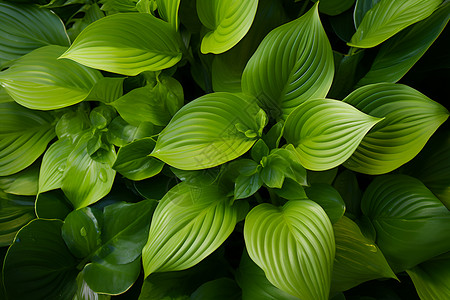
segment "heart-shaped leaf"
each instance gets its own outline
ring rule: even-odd
[[[197,187],[184,183],[180,183],[169,191],[160,201],[152,219],[148,241],[142,252],[145,277],[155,272],[183,270],[193,266],[209,255],[221,245],[232,232],[237,222],[238,210],[237,205],[231,206],[231,201],[221,193],[216,185]]]
[[[376,230],[377,237],[376,242],[389,262],[396,272],[411,268],[420,263],[450,250],[450,211],[417,179],[404,175],[387,175],[376,178],[365,191],[361,204],[361,208],[364,214],[368,216]]]
[[[285,123],[284,136],[288,142],[294,145],[298,153],[298,157],[302,165],[306,168],[311,170],[320,171],[333,168],[345,162],[352,154],[368,131],[377,123],[381,120],[361,112],[356,108],[341,101],[328,99],[319,99],[306,101],[290,114]]]
[[[442,0],[430,0],[426,1],[420,0],[399,0],[395,1],[389,0],[381,0],[365,13],[364,17],[358,27],[356,32],[348,44],[349,46],[363,48],[370,48],[376,46],[410,25],[427,18],[442,2]]]
[[[178,30],[179,23],[178,18],[178,13],[180,4],[180,0],[156,0],[157,8],[158,8],[158,12],[161,18],[168,22],[175,30]]]
[[[432,134],[448,118],[449,113],[445,108],[414,89],[404,85],[385,83],[381,83],[361,87],[342,100],[354,106],[363,112],[376,117],[384,118],[365,136],[352,156],[345,162],[344,166],[355,171],[372,175],[390,172],[410,160],[418,154]]]
[[[333,79],[334,69],[333,56],[330,44],[320,21],[316,4],[309,12],[297,19],[273,30],[263,40],[247,64],[242,76],[242,91],[257,96],[258,104],[272,117],[278,119],[285,119],[289,113],[306,100],[313,98],[322,98],[326,96],[330,88]]]
[[[154,150],[151,155],[178,169],[187,170],[194,170],[210,168],[219,165],[236,158],[247,152],[262,134],[262,130],[266,123],[266,114],[255,103],[252,98],[241,94],[219,93],[212,93],[201,97],[185,105],[176,113],[167,126],[160,134]]]
[[[29,5],[16,5],[6,2],[0,2],[0,18],[2,21],[0,24],[0,34],[3,38],[0,41],[0,69],[6,62],[17,59],[35,49],[49,45],[53,45],[70,46],[69,40],[62,22],[55,14],[48,10]]]
[[[244,235],[247,251],[252,259],[265,273],[268,280],[274,285],[284,291],[301,299],[309,300],[318,299],[328,299],[335,248],[333,231],[332,226],[327,215],[319,205],[309,200],[288,201],[282,208],[267,204],[261,204],[254,208],[246,217],[244,229]]]
[[[101,19],[89,25],[76,39],[72,45],[60,58],[67,58],[87,66],[98,69],[131,76],[135,76],[144,71],[156,71],[171,67],[181,60],[180,39],[175,30],[167,23],[147,13],[123,14],[118,13]]]
[[[255,16],[258,5],[258,0],[244,0],[240,1],[220,0],[197,0],[196,2],[198,15],[203,25],[210,30],[206,34],[202,39],[201,52],[205,54],[210,53],[218,54],[227,51],[237,44],[245,35],[249,30]]]

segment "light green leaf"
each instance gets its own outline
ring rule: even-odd
[[[17,173],[4,177],[0,177],[0,190],[2,190],[6,193],[18,195],[33,196],[37,194],[38,190],[39,170],[40,166],[39,163],[35,163],[27,168]]]
[[[0,103],[0,176],[7,176],[19,172],[32,164],[45,150],[48,144],[55,136],[54,127],[53,123],[54,119],[52,115],[46,112],[35,111],[27,109],[13,102]]]
[[[35,50],[18,59],[11,67],[0,73],[0,83],[17,103],[32,109],[47,110],[51,110],[66,107],[83,101],[88,95],[94,85],[102,76],[99,71],[91,69],[69,60],[57,60],[58,56],[62,54],[66,49],[66,47],[52,45],[43,47]]]
[[[418,294],[422,300],[447,300],[450,294],[450,256],[448,253],[423,263],[413,268],[406,271],[411,278],[416,288]]]
[[[269,155],[269,149],[265,142],[261,139],[254,144],[251,150],[251,155],[252,159],[256,162],[260,162],[262,159],[264,157],[268,155]]]
[[[309,199],[315,202],[321,206],[327,214],[330,219],[331,223],[336,223],[343,215],[346,209],[345,204],[339,192],[330,185],[322,183],[315,183],[305,189],[306,194]]]
[[[92,133],[88,132],[82,136],[72,152],[68,156],[63,176],[61,188],[76,210],[96,202],[109,193],[113,183],[116,171],[112,169],[111,165],[94,160],[88,152],[88,143],[92,137]],[[111,148],[111,154],[115,156],[114,148]]]
[[[55,128],[56,134],[59,139],[69,138],[75,144],[77,141],[84,132],[92,126],[89,119],[89,108],[84,105],[88,103],[82,103],[77,107],[76,111],[70,110],[61,116],[57,123]]]
[[[121,12],[135,12],[137,11],[136,4],[137,0],[102,0],[101,3],[103,4],[100,9],[104,11],[109,15]]]
[[[77,289],[76,279],[78,272],[76,268],[77,262],[67,248],[61,236],[61,229],[63,222],[59,220],[51,220],[37,219],[32,221],[21,229],[18,233],[6,256],[3,269],[4,281],[6,289],[6,293],[9,299],[72,299]]]
[[[391,269],[380,249],[369,239],[364,236],[356,223],[344,216],[338,222],[333,225],[336,244],[336,254],[334,262],[331,285],[332,292],[344,291],[367,281],[379,278],[397,278]]]
[[[184,270],[195,265],[219,247],[233,231],[237,221],[238,211],[237,206],[231,206],[231,201],[221,193],[215,185],[195,187],[185,183],[180,183],[169,191],[160,201],[152,219],[148,241],[142,252],[145,277],[155,272]]]
[[[448,118],[449,113],[443,106],[410,87],[398,84],[382,83],[361,87],[346,97],[343,101],[352,105],[363,112],[376,117],[384,118],[365,136],[352,156],[343,165],[354,171],[373,175],[386,173],[392,171],[416,156],[436,129]]]
[[[0,24],[0,35],[2,38],[0,41],[0,70],[6,62],[17,59],[35,49],[48,45],[54,45],[69,46],[69,40],[65,30],[63,22],[53,13],[46,9],[39,9],[38,7],[30,5],[15,5],[11,3],[0,2],[0,18],[2,21]]]
[[[289,23],[283,25],[270,32],[261,43],[245,68],[242,77],[242,91],[257,96],[258,104],[272,117],[278,119],[285,119],[289,113],[306,100],[313,98],[320,98],[325,97],[329,90],[333,79],[334,68],[333,63],[333,56],[330,44],[320,21],[316,4],[308,13]]]
[[[244,228],[244,235],[247,251],[254,262],[264,271],[267,278],[273,285],[292,295],[305,300],[317,300],[328,299],[331,277],[331,273],[335,251],[333,229],[328,217],[321,207],[314,202],[307,200],[289,201],[281,208],[268,204],[262,204],[257,206],[247,215]]]
[[[355,0],[320,0],[319,7],[319,11],[328,15],[333,16],[339,15],[347,10],[352,7],[355,2]],[[313,2],[318,2],[318,0],[313,0]]]
[[[237,199],[241,199],[249,197],[258,191],[258,189],[262,186],[263,182],[259,173],[255,173],[249,176],[241,174],[236,179],[234,193],[234,198]]]
[[[298,157],[302,165],[307,169],[318,171],[330,169],[339,165],[346,161],[352,154],[358,146],[363,138],[372,127],[382,119],[363,113],[354,107],[341,101],[328,99],[318,99],[306,101],[290,114],[285,123],[284,136],[288,142],[294,145],[298,153]]]
[[[201,51],[203,54],[212,53],[217,54],[222,53],[230,49],[238,43],[246,34],[250,28],[254,19],[258,5],[258,0],[244,0],[240,1],[220,0],[197,0],[197,11],[199,18],[203,25],[209,29],[209,30],[203,38],[201,45]]]
[[[385,175],[376,178],[365,191],[361,204],[361,208],[364,214],[368,216],[376,230],[377,236],[376,242],[391,265],[396,272],[411,268],[420,263],[450,250],[450,211],[417,179],[404,175]]]
[[[358,28],[362,21],[366,13],[376,4],[382,0],[356,0],[356,2],[353,16],[354,18],[354,22],[355,28]]]
[[[276,153],[272,153],[261,160],[262,169],[260,172],[260,176],[265,185],[266,185],[270,188],[276,188],[280,189],[282,186],[285,179],[286,174],[286,170],[289,169],[289,162],[287,161],[281,156]]]
[[[178,18],[178,13],[180,4],[180,0],[156,0],[157,8],[158,8],[158,12],[161,18],[168,22],[177,32],[179,23]]]
[[[14,102],[14,100],[0,84],[0,103],[10,102]]]
[[[167,126],[160,134],[152,155],[170,165],[179,169],[188,170],[194,170],[210,168],[234,159],[240,156],[249,150],[261,134],[266,122],[265,114],[255,103],[251,97],[239,94],[221,93],[212,93],[201,97],[185,105],[176,113]]]
[[[144,71],[156,71],[172,67],[181,59],[180,39],[175,30],[167,23],[147,13],[124,14],[119,13],[101,19],[89,25],[76,39],[72,45],[60,58],[67,58],[90,67],[102,70],[131,76],[135,76]]]
[[[221,300],[241,300],[241,291],[239,287],[234,280],[224,277],[218,279],[207,282],[200,286],[191,296],[190,300],[208,300],[212,299]]]
[[[77,280],[78,289],[73,299],[71,300],[110,300],[111,296],[102,294],[98,294],[93,291],[92,290],[87,284],[84,278],[82,273],[79,273],[76,280]]]
[[[405,28],[428,17],[442,2],[442,0],[430,0],[426,1],[420,0],[381,0],[365,13],[364,17],[348,45],[353,47],[364,48],[370,48],[378,45]]]
[[[35,207],[36,214],[38,218],[47,219],[57,219],[64,220],[67,215],[74,209],[71,204],[62,191],[59,189],[39,194],[36,200]]]
[[[139,126],[135,126],[131,125],[125,121],[122,117],[118,116],[109,124],[107,134],[107,138],[109,142],[119,147],[122,147],[131,142],[135,140],[151,136],[155,133],[153,124],[144,122],[139,124]]]
[[[383,82],[396,82],[401,79],[422,56],[442,32],[449,20],[450,10],[450,3],[448,2],[435,11],[431,16],[420,22],[404,30],[384,43],[382,45],[368,73],[358,82],[357,86],[361,86],[374,83]]]
[[[90,93],[84,101],[99,101],[104,103],[108,103],[112,102],[116,100],[123,95],[123,83],[126,77],[119,77],[121,78],[113,77],[104,77],[97,81],[93,87]]]

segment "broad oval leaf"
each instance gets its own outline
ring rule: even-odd
[[[327,215],[319,205],[309,200],[301,200],[297,201],[289,201],[281,208],[268,204],[261,204],[254,208],[246,217],[244,228],[244,235],[247,251],[254,262],[264,271],[267,278],[272,284],[284,291],[301,299],[310,300],[328,299],[335,248],[333,231],[332,226]]]
[[[187,104],[176,113],[167,126],[160,134],[154,150],[151,155],[178,169],[187,170],[196,170],[209,168],[219,165],[236,158],[248,151],[261,135],[262,130],[266,123],[266,114],[254,102],[251,97],[239,94],[221,93],[212,93],[201,97]]]
[[[55,137],[54,124],[53,126],[54,118],[50,113],[30,110],[23,107],[13,102],[0,103],[0,176],[7,176],[19,172],[32,164],[45,150],[48,143]]]
[[[142,252],[145,277],[155,272],[183,270],[193,266],[209,255],[221,245],[232,232],[238,220],[238,210],[236,205],[231,206],[231,200],[224,196],[215,185],[197,187],[184,183],[180,183],[169,191],[161,200],[156,209],[151,223],[148,241]]]
[[[344,216],[336,223],[333,226],[336,244],[336,254],[333,267],[331,286],[332,292],[344,291],[367,281],[379,278],[397,278],[394,274],[381,251],[373,241],[365,237],[356,223]]]
[[[382,119],[373,117],[362,112],[350,105],[341,101],[328,99],[318,99],[306,101],[290,114],[285,123],[284,136],[288,142],[294,145],[298,153],[298,157],[302,165],[307,169],[317,171],[321,171],[333,168],[345,162],[352,154],[368,131],[377,123]]]
[[[32,109],[47,110],[51,110],[66,107],[83,101],[89,94],[93,86],[102,76],[99,71],[91,69],[69,60],[57,60],[58,56],[62,54],[67,48],[60,46],[51,45],[40,48],[33,51],[20,58],[8,69],[0,73],[0,83],[17,103]]]
[[[442,0],[430,0],[426,1],[420,0],[381,0],[365,13],[364,17],[348,45],[353,47],[364,48],[370,48],[376,46],[405,28],[428,17],[442,2]]]
[[[158,8],[158,12],[162,19],[166,20],[175,30],[178,30],[179,22],[178,17],[178,13],[180,5],[180,0],[156,0],[157,8]]]
[[[201,52],[205,54],[209,53],[220,54],[230,49],[238,43],[246,34],[250,28],[254,19],[258,5],[258,0],[243,0],[239,1],[221,0],[197,0],[196,2],[198,15],[203,25],[209,29],[209,30],[203,38],[201,45]]]
[[[368,216],[376,230],[376,242],[391,265],[396,272],[411,268],[420,263],[450,250],[450,211],[417,179],[404,175],[385,175],[376,178],[369,186],[365,192],[361,204],[361,208],[364,214]]]
[[[330,44],[320,21],[316,4],[309,12],[297,19],[272,30],[264,39],[245,67],[242,77],[242,91],[256,96],[259,104],[271,117],[278,119],[285,119],[289,113],[306,100],[313,98],[321,98],[326,96],[330,88],[333,79],[334,69],[333,55]]]
[[[328,184],[322,183],[315,183],[305,189],[306,194],[309,199],[315,202],[321,206],[327,214],[330,219],[331,223],[336,223],[344,214],[346,208],[344,201],[338,191]]]
[[[175,30],[167,23],[147,13],[140,13],[126,14],[118,13],[101,19],[91,24],[77,37],[72,45],[60,58],[67,58],[90,67],[102,70],[131,76],[135,76],[144,71],[156,71],[171,67],[181,59],[180,38]]]
[[[0,41],[0,67],[2,67],[6,62],[17,59],[35,49],[49,45],[54,45],[69,46],[70,44],[63,22],[53,13],[49,10],[30,5],[15,5],[11,3],[0,2],[0,18],[2,21],[0,24],[0,35],[2,38]]]
[[[448,117],[449,113],[445,108],[414,89],[404,85],[385,83],[381,83],[361,87],[346,97],[343,101],[352,105],[363,112],[376,117],[384,118],[365,136],[352,156],[345,162],[344,166],[354,171],[373,175],[387,173],[407,162],[417,155],[434,132]]]
[[[61,229],[63,222],[59,220],[51,220],[37,219],[32,221],[21,229],[18,233],[13,243],[10,247],[5,258],[3,270],[4,280],[7,296],[11,299],[72,299],[77,289],[76,279],[78,272],[76,267],[77,263],[76,259],[71,254],[67,248],[61,236]]]

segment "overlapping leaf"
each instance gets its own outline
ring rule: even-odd
[[[330,185],[322,183],[315,183],[305,189],[306,194],[307,198],[315,202],[321,206],[327,214],[330,220],[333,225],[335,223],[343,217],[346,208],[343,200],[338,191]]]
[[[39,172],[40,166],[39,162],[36,162],[29,167],[17,173],[8,176],[0,177],[0,190],[2,190],[6,193],[17,195],[32,196],[37,195],[38,189]]]
[[[298,153],[301,164],[308,169],[318,171],[334,168],[348,159],[356,149],[367,132],[377,123],[381,120],[361,112],[357,109],[341,101],[328,99],[319,99],[306,101],[290,114],[285,123],[284,136],[288,142],[294,145]]]
[[[254,262],[264,271],[267,278],[272,284],[284,291],[301,299],[309,300],[316,299],[328,299],[331,277],[331,273],[335,251],[333,230],[330,222],[326,214],[320,206],[314,202],[306,200],[290,201],[281,208],[269,204],[262,204],[256,207],[247,215],[244,228],[244,236],[248,253]]]
[[[189,170],[205,169],[219,165],[236,158],[248,151],[261,134],[266,122],[265,113],[254,102],[252,98],[244,95],[225,93],[213,93],[201,97],[187,104],[176,113],[167,126],[160,134],[154,150],[151,155],[178,169]]]
[[[179,23],[178,18],[178,13],[180,4],[180,0],[156,0],[157,8],[158,8],[158,12],[162,19],[166,20],[175,30],[178,30]]]
[[[448,118],[449,112],[441,105],[433,101],[419,92],[407,86],[397,84],[381,83],[361,87],[345,98],[344,102],[351,104],[363,112],[375,117],[384,118],[363,139],[354,153],[344,164],[348,169],[367,174],[382,174],[392,171],[416,156],[436,129]]]
[[[2,67],[6,62],[17,59],[37,48],[49,45],[54,45],[69,46],[70,44],[64,25],[58,17],[50,11],[46,9],[39,9],[38,7],[30,5],[15,5],[11,3],[0,2],[0,18],[2,21],[0,24],[0,55],[0,67]]]
[[[356,2],[353,15],[355,28],[358,28],[366,13],[376,4],[382,0],[356,0]]]
[[[319,4],[319,11],[332,16],[338,15],[344,12],[350,8],[352,7],[355,2],[355,0],[321,0]],[[317,0],[312,1],[317,2]]]
[[[419,0],[381,0],[365,13],[365,15],[348,45],[361,48],[370,48],[376,46],[408,26],[424,19],[431,15],[436,8],[442,3],[442,0],[431,0],[427,1]]]
[[[171,67],[181,60],[180,39],[175,30],[167,23],[147,13],[125,14],[118,13],[101,19],[89,25],[76,39],[72,45],[61,57],[70,59],[87,66],[98,69],[126,75],[134,76],[144,71],[156,71]]]
[[[68,48],[60,46],[51,45],[40,48],[33,51],[20,58],[8,69],[0,73],[0,83],[15,101],[24,106],[32,109],[49,110],[61,108],[75,104],[80,102],[86,98],[94,85],[102,76],[99,71],[91,69],[69,60],[60,60],[56,59]]]
[[[202,39],[201,50],[203,54],[212,53],[217,54],[222,53],[230,49],[238,43],[245,35],[249,30],[255,16],[258,4],[258,0],[244,0],[240,1],[220,0],[197,0],[197,12],[202,24],[210,30],[206,34]]]
[[[242,91],[257,96],[258,103],[271,117],[279,119],[284,118],[299,105],[308,99],[325,97],[332,83],[334,70],[332,50],[319,18],[317,4],[308,13],[293,21],[276,28],[267,35],[249,61],[242,75]]]

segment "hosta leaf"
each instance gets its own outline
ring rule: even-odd
[[[336,254],[334,262],[331,285],[331,290],[334,292],[347,290],[363,282],[378,278],[396,278],[380,249],[369,239],[364,236],[356,223],[344,216],[338,222],[333,225],[335,235],[336,247]]]
[[[84,105],[79,105],[76,111],[69,110],[64,114],[60,118],[56,124],[55,128],[56,134],[59,139],[69,138],[74,144],[78,140],[83,133],[91,127],[88,108]]]
[[[450,294],[450,254],[443,255],[423,263],[413,268],[406,271],[411,278],[416,288],[418,294],[422,300],[446,300]]]
[[[0,35],[2,38],[0,41],[0,69],[6,62],[17,59],[35,49],[48,45],[54,45],[69,46],[69,40],[62,22],[57,16],[47,9],[39,9],[38,7],[30,5],[15,5],[10,3],[2,2],[0,5],[0,18],[2,21],[0,24]]]
[[[308,13],[293,21],[276,28],[267,35],[249,61],[242,75],[242,91],[257,96],[258,103],[271,117],[279,119],[284,118],[300,104],[308,99],[325,97],[332,83],[334,70],[332,50],[324,30],[320,21],[316,4]]]
[[[29,223],[19,231],[5,258],[3,270],[4,280],[7,296],[11,299],[72,299],[77,289],[76,279],[78,272],[76,268],[77,262],[67,248],[61,236],[61,229],[63,222],[59,220],[52,220],[36,219]]]
[[[376,230],[377,236],[376,242],[389,262],[396,272],[411,268],[420,263],[450,250],[450,211],[417,179],[404,175],[386,175],[377,178],[370,184],[363,196],[361,207],[364,214],[369,217]]]
[[[69,60],[57,60],[58,56],[62,54],[66,49],[66,47],[52,45],[43,47],[35,50],[18,59],[11,67],[0,73],[0,83],[17,103],[32,109],[47,110],[51,110],[66,107],[80,102],[86,98],[94,85],[102,76],[99,71],[91,69]]]
[[[83,277],[83,273],[79,273],[77,277],[77,282],[78,288],[76,293],[72,300],[110,300],[111,296],[102,294],[98,294],[93,291],[92,290],[87,284]]]
[[[154,150],[151,155],[178,169],[187,170],[194,170],[210,168],[224,163],[240,156],[249,150],[261,134],[266,122],[266,117],[263,111],[254,103],[250,97],[239,94],[221,93],[212,93],[201,97],[187,104],[176,113],[167,126],[160,134]]]
[[[142,252],[145,277],[155,272],[173,271],[186,269],[195,265],[218,248],[233,231],[237,221],[238,211],[236,205],[231,207],[231,200],[221,194],[216,185],[196,187],[184,183],[180,183],[169,191],[158,204],[151,223],[148,241]]]
[[[0,84],[0,103],[10,102],[14,102],[14,100]]]
[[[450,3],[447,3],[435,11],[431,16],[420,22],[406,29],[394,37],[384,43],[381,47],[368,73],[358,82],[358,86],[381,82],[396,82],[402,78],[409,70],[423,55],[444,29],[449,20],[450,8]]]
[[[80,140],[68,157],[66,163],[66,167],[64,171],[61,188],[76,210],[96,202],[109,193],[113,183],[116,171],[112,169],[111,165],[94,160],[88,152],[88,143],[93,135],[89,132],[81,136]],[[115,156],[114,148],[112,153]]]
[[[0,176],[7,176],[18,172],[24,169],[33,163],[45,150],[49,142],[55,137],[54,126],[53,124],[54,120],[53,116],[45,112],[35,111],[27,109],[13,102],[0,103]]]
[[[404,85],[385,83],[381,83],[361,87],[346,97],[344,101],[354,106],[363,112],[375,117],[384,118],[365,136],[356,150],[344,166],[355,171],[368,174],[382,174],[392,171],[416,156],[436,129],[448,118],[449,113],[445,108],[414,89]]]
[[[131,125],[124,120],[119,116],[112,120],[108,127],[107,136],[108,141],[113,144],[119,147],[122,147],[131,142],[135,140],[151,136],[155,133],[153,124],[145,122],[140,124],[136,126]]]
[[[247,251],[254,262],[263,269],[268,280],[274,285],[284,291],[301,299],[328,299],[331,277],[331,273],[335,251],[333,229],[327,215],[319,205],[309,200],[302,200],[298,201],[289,201],[281,208],[268,204],[262,204],[257,206],[247,215],[244,228],[244,235]]]
[[[377,123],[381,120],[361,112],[352,106],[338,100],[324,99],[308,100],[290,114],[285,123],[284,136],[288,142],[294,145],[299,155],[298,157],[302,165],[306,168],[311,170],[320,171],[333,168],[341,164],[350,157],[368,131]]]
[[[116,14],[101,19],[89,25],[76,39],[72,45],[60,58],[68,58],[82,64],[93,68],[126,75],[134,76],[144,71],[156,71],[171,67],[181,59],[180,41],[176,31],[167,23],[147,13],[138,13],[134,14]]]
[[[345,211],[345,204],[342,198],[337,190],[330,185],[322,183],[315,183],[305,189],[306,194],[309,199],[315,202],[321,206],[327,214],[333,224],[337,222],[343,215]]]
[[[65,218],[73,209],[72,205],[62,191],[59,189],[39,194],[36,200],[35,207],[36,214],[38,218],[49,219],[57,219],[64,220]]]
[[[211,299],[224,300],[238,300],[242,299],[241,295],[241,291],[238,285],[233,279],[223,277],[218,279],[207,282],[202,285],[192,294],[190,299],[195,300],[207,300]]]
[[[95,84],[90,93],[85,100],[88,101],[99,101],[104,103],[108,103],[112,102],[117,99],[123,95],[123,84],[125,77],[118,78],[116,77],[103,77]]]
[[[38,161],[29,167],[17,173],[4,177],[0,177],[0,190],[2,190],[6,193],[17,195],[32,196],[36,195],[38,191],[39,170],[40,166]]]
[[[370,48],[376,46],[408,26],[428,17],[442,2],[442,0],[431,0],[427,1],[419,0],[398,0],[394,1],[388,0],[381,0],[365,13],[364,17],[358,27],[356,32],[348,44],[353,47],[366,48]]]
[[[178,30],[179,21],[178,20],[178,13],[180,4],[180,0],[156,0],[156,3],[158,8],[158,12],[162,19],[163,19],[169,23],[175,30]]]
[[[227,51],[237,44],[246,34],[249,30],[255,16],[258,5],[258,0],[244,0],[240,1],[220,0],[197,0],[197,12],[202,24],[210,30],[206,34],[202,39],[201,48],[201,52],[205,54],[210,53],[218,54]]]
[[[354,24],[356,28],[358,28],[366,13],[376,4],[382,0],[356,0],[356,2],[354,12]]]
[[[332,16],[338,15],[342,13],[352,7],[355,2],[355,0],[321,0],[319,4],[319,11]],[[314,0],[312,1],[316,2],[319,0]]]
[[[72,25],[67,31],[68,34],[72,42],[89,24],[90,24],[96,21],[105,16],[104,12],[101,10],[97,3],[93,3],[87,4],[83,1],[80,1],[83,5],[77,12],[67,23]]]
[[[345,202],[346,212],[352,214],[356,217],[360,215],[360,203],[362,194],[358,184],[358,180],[355,173],[349,170],[345,170],[339,174],[334,181],[333,186],[339,193],[344,201]]]

